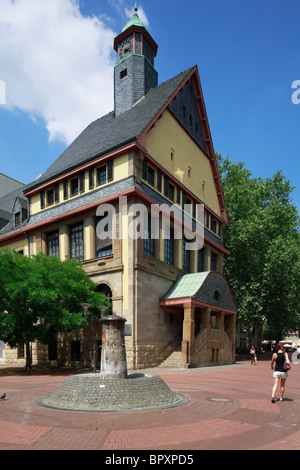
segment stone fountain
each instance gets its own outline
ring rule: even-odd
[[[189,402],[188,398],[172,391],[159,376],[142,373],[134,373],[128,374],[127,370],[126,351],[124,336],[125,319],[116,315],[101,318],[102,330],[102,351],[100,369],[100,373],[89,373],[69,376],[64,381],[50,396],[37,400],[37,404],[46,407],[66,410],[110,412],[138,411],[179,406]]]

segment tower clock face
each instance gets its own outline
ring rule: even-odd
[[[126,39],[120,43],[119,48],[119,59],[121,59],[125,57],[127,55],[133,52],[133,42],[132,38],[128,38]]]

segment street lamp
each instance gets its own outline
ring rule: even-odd
[[[84,309],[84,314],[86,320],[87,318],[88,310],[91,305],[92,304],[86,303],[81,303],[81,305]]]
[[[104,316],[105,312],[109,307],[107,306],[98,306],[99,310],[100,308],[101,314],[101,318]]]

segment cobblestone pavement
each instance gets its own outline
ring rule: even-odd
[[[294,364],[287,380],[285,398],[282,402],[271,403],[271,392],[273,380],[269,361],[259,361],[257,365],[251,365],[247,362],[226,366],[185,370],[163,369],[152,369],[145,372],[159,375],[171,389],[189,398],[188,402],[182,406],[157,410],[133,412],[100,412],[68,411],[47,408],[37,405],[36,400],[49,395],[72,373],[82,373],[82,371],[74,372],[43,369],[35,369],[30,376],[14,367],[0,367],[0,395],[5,392],[7,398],[0,401],[0,450],[143,450],[183,450],[300,450],[300,392],[299,388],[300,366]]]

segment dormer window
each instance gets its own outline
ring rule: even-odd
[[[19,212],[18,211],[15,215],[15,227],[19,227],[21,224],[21,213]]]

